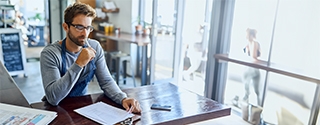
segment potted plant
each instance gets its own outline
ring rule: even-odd
[[[136,20],[133,22],[131,23],[135,24],[135,28],[136,34],[141,34],[141,33],[143,29],[142,22],[140,16],[138,16]]]
[[[143,35],[149,35],[150,33],[151,28],[151,24],[144,21]]]
[[[149,23],[141,19],[139,15],[137,18],[133,23],[135,23],[135,33],[138,34],[146,35],[150,34],[151,24],[152,23]]]

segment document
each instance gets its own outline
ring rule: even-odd
[[[112,125],[127,119],[134,116],[134,114],[128,112],[122,109],[117,108],[113,106],[107,104],[103,102],[98,102],[93,104],[77,109],[74,110],[74,111],[84,116],[97,122],[101,124]]]
[[[0,124],[3,125],[42,125],[49,124],[57,115],[57,113],[52,111],[48,111],[37,109],[30,108],[12,105],[8,104],[0,103]]]

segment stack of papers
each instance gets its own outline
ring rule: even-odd
[[[43,110],[35,109],[24,107],[12,105],[8,104],[0,103],[0,124],[3,125],[40,125],[49,124],[57,115],[57,113],[52,111],[47,111]]]
[[[94,104],[93,104],[74,110],[74,111],[101,124],[103,124],[112,125],[127,119],[134,116],[135,115],[124,110],[114,107],[103,102],[99,102]]]

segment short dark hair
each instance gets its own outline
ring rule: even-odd
[[[96,13],[94,9],[90,6],[89,5],[84,3],[77,2],[67,7],[64,12],[64,22],[67,23],[71,23],[73,22],[73,18],[78,15],[81,14],[88,16],[86,17],[90,17],[94,18],[96,17]]]

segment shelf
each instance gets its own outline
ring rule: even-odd
[[[6,11],[11,11],[15,10],[15,9],[14,5],[0,5],[0,9],[2,10],[2,13],[5,13],[2,15],[2,19],[1,20],[4,24],[3,23],[4,28],[7,28],[7,24],[10,23],[12,23],[16,20],[12,19],[8,19],[6,16]]]
[[[103,19],[101,18],[96,18],[92,21],[95,22],[108,22],[108,17],[107,17]]]
[[[2,19],[1,20],[2,22],[7,23],[14,23],[16,21],[13,19],[4,19],[6,20]]]
[[[245,59],[236,58],[234,57],[230,57],[226,54],[215,54],[214,57],[220,61],[225,61],[234,63],[246,66],[257,68],[272,72],[288,76],[315,83],[320,84],[320,77],[316,77],[308,75],[306,75],[307,73],[302,72],[302,71],[291,68],[286,66],[273,63],[270,64],[270,65],[265,61],[260,60],[256,61],[249,61]]]
[[[3,10],[14,10],[14,8],[15,10],[14,5],[0,5],[0,9]]]
[[[103,7],[102,9],[101,7],[102,12],[109,13],[118,13],[119,12],[119,8],[113,9],[107,9]]]

